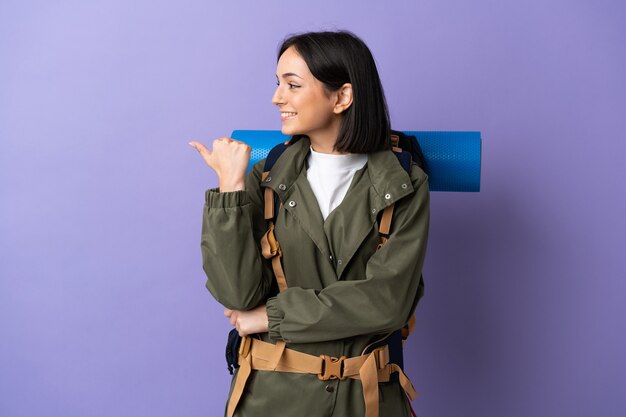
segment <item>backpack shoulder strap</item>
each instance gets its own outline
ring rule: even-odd
[[[273,166],[288,146],[289,142],[288,140],[287,142],[281,143],[273,147],[268,154],[265,161],[261,181],[265,181],[269,175]],[[264,197],[265,197],[264,216],[265,220],[275,220],[275,211],[274,209],[278,202],[278,196],[274,194],[272,189],[266,186]]]
[[[389,236],[390,228],[395,204],[392,204],[385,208],[382,215],[379,227],[380,240],[377,246],[377,250],[383,247]],[[413,162],[412,155],[408,152],[404,151],[400,148],[398,135],[391,134],[392,149],[398,160],[401,165],[410,176],[411,166]],[[409,320],[401,330],[402,344],[403,346],[406,339],[413,330],[415,326],[416,319],[414,310]],[[423,276],[420,276],[418,292],[423,292]]]
[[[288,146],[291,142],[287,141],[276,145],[269,151],[264,164],[264,174],[270,172],[272,167]]]
[[[273,147],[269,152],[266,158],[264,165],[263,175],[266,176],[268,175],[275,163],[286,149],[292,144],[293,144],[303,137],[301,135],[297,135],[284,142],[278,144]],[[262,178],[263,181],[266,178]]]
[[[392,204],[385,208],[382,215],[379,227],[380,240],[376,250],[381,248],[386,242],[388,238],[395,204]],[[397,157],[399,162],[406,172],[410,174],[412,161],[411,154],[402,150],[399,146],[399,139],[398,135],[393,134],[391,135],[392,149],[393,153]]]
[[[271,259],[273,269],[280,292],[286,291],[287,287],[286,279],[281,263],[282,253],[279,243],[276,239],[274,233],[274,227],[278,210],[274,209],[279,205],[282,206],[282,202],[280,202],[277,194],[269,187],[265,187],[264,194],[264,217],[268,222],[268,229],[261,239],[261,247],[263,256],[267,259]],[[265,181],[270,174],[272,167],[289,145],[295,141],[290,140],[273,147],[268,154],[265,161],[261,181]]]

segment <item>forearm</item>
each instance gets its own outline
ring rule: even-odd
[[[421,275],[421,259],[416,259],[411,266],[398,271],[397,276],[373,278],[379,272],[370,268],[367,279],[355,281],[339,281],[321,290],[306,289],[293,287],[267,301],[270,337],[294,343],[305,343],[339,339],[364,334],[386,333],[401,328],[406,322],[415,303]]]
[[[207,276],[206,286],[219,303],[231,309],[245,310],[255,307],[267,296],[271,283],[264,271],[264,262],[253,232],[251,207],[246,190],[219,193],[215,188],[206,191],[206,202],[204,207],[201,246],[204,270]]]

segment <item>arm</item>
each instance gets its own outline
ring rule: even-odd
[[[364,334],[386,333],[401,328],[408,319],[417,297],[422,268],[425,256],[429,224],[429,192],[426,174],[414,180],[415,193],[396,203],[391,233],[385,245],[374,253],[367,262],[365,280],[338,281],[320,290],[293,287],[267,300],[266,307],[269,320],[269,336],[275,340],[282,339],[289,343],[305,343],[339,339]]]
[[[271,264],[262,257],[260,247],[260,238],[266,230],[266,222],[263,217],[262,191],[260,185],[261,172],[264,161],[260,161],[251,170],[246,179],[245,190],[219,192],[218,188],[213,188],[206,191],[203,213],[201,248],[204,270],[207,276],[206,287],[219,303],[230,309],[243,310],[252,309],[265,300],[269,294],[272,284],[272,275]]]

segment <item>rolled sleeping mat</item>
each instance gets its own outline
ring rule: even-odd
[[[407,135],[416,136],[426,160],[430,191],[443,191],[476,192],[480,191],[481,154],[481,137],[479,131],[454,132],[432,131],[401,131]],[[234,130],[231,135],[232,138],[244,142],[252,147],[251,159],[247,171],[257,162],[265,158],[273,146],[291,138],[291,136],[285,135],[279,130]]]

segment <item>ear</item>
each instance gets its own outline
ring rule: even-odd
[[[345,83],[336,93],[336,103],[333,110],[335,114],[340,114],[352,105],[353,97],[352,85],[349,83]]]

